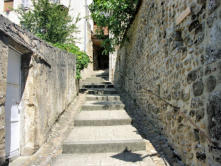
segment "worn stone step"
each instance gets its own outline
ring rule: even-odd
[[[104,77],[102,76],[107,77],[109,76],[109,73],[105,72],[107,73],[100,73],[92,74],[91,77]]]
[[[120,96],[118,95],[87,95],[86,98],[87,101],[120,101]]]
[[[114,88],[88,88],[90,89],[86,88],[82,88],[81,87],[80,92],[87,92],[89,94],[100,95],[107,94],[111,94],[109,95],[114,94],[118,94],[117,90]]]
[[[96,88],[90,88],[92,89],[88,89],[87,93],[88,91],[88,94],[95,94],[99,95],[106,94],[118,94],[117,90],[114,88],[98,88],[100,89]]]
[[[86,89],[91,88],[114,88],[114,85],[112,84],[96,84],[92,85],[90,84],[86,84],[81,87],[83,88],[88,88]]]
[[[124,109],[125,105],[120,101],[113,101],[115,102],[107,101],[88,101],[82,106],[82,110],[88,111],[101,110],[120,110]]]
[[[109,76],[107,75],[92,75],[91,78],[101,78],[107,80],[109,79]]]
[[[64,154],[59,156],[52,162],[52,166],[75,166],[73,165],[80,166],[156,166],[149,155],[144,151],[137,151],[135,152],[130,152],[110,153],[106,153],[80,154]]]
[[[82,85],[94,85],[101,84],[108,85],[113,84],[111,82],[107,81],[95,81],[91,82],[89,81],[83,80],[81,84]]]
[[[101,81],[105,82],[108,81],[108,78],[92,77],[85,79],[86,82],[94,82]]]
[[[127,125],[131,124],[131,119],[126,112],[127,111],[122,110],[120,111],[81,111],[77,116],[74,122],[74,125],[77,126],[105,126],[122,125]]]
[[[116,152],[121,152],[125,150],[126,149],[132,151],[134,151],[145,150],[146,144],[145,146],[145,142],[140,135],[137,134],[137,130],[133,127],[130,125],[123,125],[119,126],[103,126],[77,127],[73,128],[69,135],[64,142],[63,147],[63,153],[65,154],[78,153],[95,153]]]

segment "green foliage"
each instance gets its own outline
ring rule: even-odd
[[[72,23],[73,19],[69,15],[69,9],[57,3],[52,3],[51,4],[49,0],[33,0],[33,10],[25,10],[24,8],[20,8],[17,12],[19,13],[20,17],[20,22],[22,26],[41,38],[42,39],[47,41],[53,43],[73,42],[73,38],[72,34],[77,31],[76,23],[79,21],[79,17],[76,18],[74,24]]]
[[[102,28],[97,32],[97,36],[100,38],[104,38],[104,35],[102,30],[100,30],[104,27],[108,27],[110,34],[109,38],[104,39],[103,45],[105,48],[105,53],[114,51],[114,47],[117,45],[121,44],[124,38],[125,33],[131,22],[135,14],[137,5],[139,1],[140,0],[94,0],[92,4],[89,7],[90,10],[92,14],[92,18],[96,24],[98,26]]]
[[[78,16],[74,22],[69,14],[69,9],[57,3],[52,3],[48,0],[33,0],[33,9],[27,10],[22,8],[17,11],[19,13],[21,22],[20,22],[22,26],[30,31],[42,39],[50,43],[54,46],[73,54],[76,55],[76,78],[79,79],[81,78],[80,71],[87,67],[89,62],[90,62],[89,58],[86,53],[82,52],[75,44],[75,39],[73,35],[78,32],[76,24],[80,20]]]
[[[77,60],[76,66],[77,72],[76,70],[76,75],[77,79],[80,79],[81,78],[80,73],[80,71],[87,67],[89,62],[90,62],[90,60],[87,54],[81,51],[80,50],[78,47],[72,44],[65,44],[57,43],[55,44],[54,45],[54,46],[64,50],[75,55],[76,55],[76,62]]]

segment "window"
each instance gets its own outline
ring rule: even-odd
[[[10,12],[13,8],[13,0],[4,0],[4,11],[6,12]]]

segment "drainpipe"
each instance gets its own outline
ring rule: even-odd
[[[71,6],[71,0],[69,0],[69,6],[68,6],[70,10]]]
[[[85,0],[85,16],[84,20],[85,18],[84,27],[84,51],[86,52],[87,38],[87,18],[86,17],[88,16],[87,9],[87,0]]]

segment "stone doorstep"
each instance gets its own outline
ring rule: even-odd
[[[119,140],[101,141],[88,141],[82,142],[84,141],[78,142],[80,141],[72,142],[64,142],[63,147],[63,154],[80,153],[98,153],[117,152],[121,152],[125,150],[126,149],[130,151],[136,151],[145,150],[145,141],[142,139],[136,139],[134,140]]]

